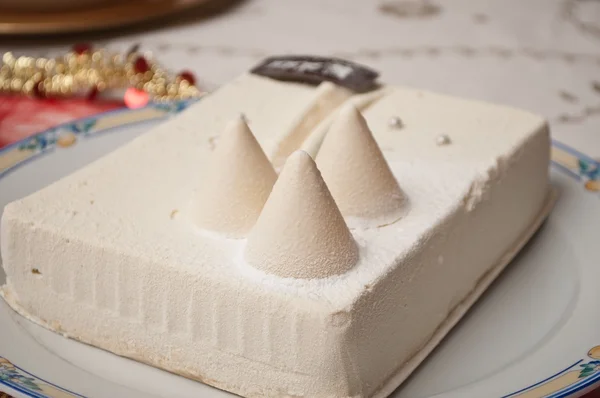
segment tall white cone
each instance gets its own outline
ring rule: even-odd
[[[303,278],[308,279],[321,278],[344,273],[354,266],[358,258],[358,248],[312,158],[305,151],[296,151],[288,158],[268,200],[256,224],[249,235],[245,253],[246,260],[255,267],[269,273],[284,277]]]
[[[316,161],[324,179],[343,215],[351,228],[383,226],[397,221],[403,214],[404,195],[389,167],[364,118],[352,104],[343,107],[332,124],[319,150]]]
[[[199,194],[196,199],[194,216],[196,224],[203,229],[214,231],[233,238],[241,238],[247,235],[256,221],[266,201],[277,178],[276,172],[242,117],[228,123],[221,135],[217,146],[212,155],[209,167],[205,171]]]

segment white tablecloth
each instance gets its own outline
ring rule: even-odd
[[[323,0],[249,0],[214,18],[175,24],[150,30],[109,35],[94,44],[116,49],[126,49],[134,43],[141,43],[143,50],[152,51],[161,63],[174,70],[187,68],[195,72],[204,88],[212,89],[252,66],[265,56],[273,54],[303,53],[338,56],[369,65],[381,71],[383,81],[522,107],[544,115],[550,122],[554,137],[592,156],[600,157],[600,0],[389,0],[385,1]],[[68,47],[58,45],[32,46],[4,42],[0,46],[0,52],[10,50],[17,53],[44,54],[58,53]]]

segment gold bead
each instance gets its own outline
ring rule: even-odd
[[[103,58],[102,54],[103,55],[100,51],[95,51],[92,55],[91,59],[93,63],[94,62],[99,62]]]
[[[84,69],[79,69],[81,70],[77,70],[73,75],[74,82],[86,82],[89,80],[88,75],[88,70]]]
[[[86,52],[76,56],[73,61],[69,63],[73,69],[74,68],[90,65],[92,61],[92,58],[88,52]]]
[[[22,56],[17,59],[17,65],[21,68],[26,68],[30,67],[34,65],[34,60],[32,57]]]
[[[55,69],[56,73],[62,74],[63,73],[66,71],[67,67],[64,63],[60,62],[57,62],[55,66]]]
[[[35,67],[39,69],[44,69],[47,61],[47,59],[43,58],[39,58],[35,60]]]
[[[124,58],[121,54],[117,54],[113,56],[112,57],[111,59],[113,64],[119,65],[123,63],[124,62]]]
[[[24,57],[18,57],[14,63],[13,67],[15,71],[16,72],[17,72],[24,67]]]
[[[11,89],[14,91],[21,91],[22,85],[23,85],[23,81],[19,78],[13,78],[11,82]]]
[[[73,69],[77,67],[77,59],[73,57],[69,57],[68,61],[66,64],[65,72],[68,70]]]
[[[11,66],[12,66],[15,64],[16,60],[14,56],[11,52],[8,52],[4,53],[2,60],[4,64]]]
[[[27,80],[23,86],[23,91],[28,95],[32,93],[35,85],[38,84],[33,80]]]
[[[176,84],[171,83],[167,85],[167,91],[168,95],[174,95],[178,92]]]
[[[47,72],[51,72],[55,69],[56,65],[56,61],[53,59],[49,59],[45,64],[44,68]]]

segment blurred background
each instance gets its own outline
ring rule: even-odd
[[[11,51],[15,57],[61,57],[77,44],[124,54],[135,47],[174,74],[190,71],[200,91],[210,91],[257,63],[267,55],[296,53],[337,56],[372,66],[381,71],[381,81],[507,104],[543,114],[549,119],[554,136],[595,157],[600,153],[600,0],[380,0],[366,1],[320,0],[289,1],[265,0],[234,1],[230,0],[132,0],[125,1],[97,0],[1,0],[0,8],[0,54]],[[37,114],[39,121],[31,120],[18,126],[15,110],[22,108],[29,114],[33,105],[23,99],[8,101],[5,95],[0,102],[0,138],[4,143],[17,138],[39,125],[64,121],[70,111],[75,118],[95,110],[89,102],[60,103],[51,99],[57,111]],[[118,104],[104,104],[103,96],[122,101],[121,92],[102,95],[97,100],[98,111]]]

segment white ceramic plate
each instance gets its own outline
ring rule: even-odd
[[[431,356],[393,396],[397,398],[576,397],[594,388],[600,381],[600,264],[596,253],[600,251],[596,229],[600,224],[600,163],[555,142],[553,150],[552,179],[560,194],[557,206],[544,226],[518,257]],[[31,323],[13,312],[0,299],[0,389],[19,397],[198,397],[219,398],[231,395],[207,386],[62,337]],[[67,124],[45,132],[0,151],[0,207],[13,200],[33,192],[110,151],[186,107],[186,102],[164,106],[155,105],[139,110],[117,111]]]

